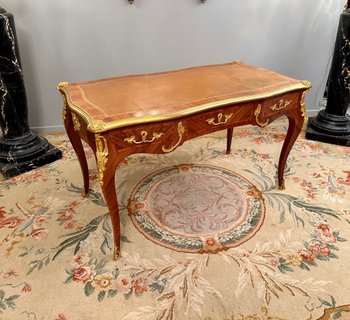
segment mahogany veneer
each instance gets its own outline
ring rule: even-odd
[[[118,165],[126,156],[135,153],[169,153],[189,139],[220,130],[227,129],[227,153],[230,153],[233,127],[249,124],[264,127],[279,117],[285,115],[289,120],[289,126],[279,159],[278,170],[278,187],[284,189],[283,171],[290,151],[302,128],[305,116],[305,95],[312,85],[308,81],[296,80],[266,69],[254,67],[237,61],[226,64],[203,66],[166,72],[110,78],[92,81],[73,83],[62,82],[57,86],[64,99],[63,117],[66,130],[78,158],[82,170],[85,196],[89,190],[89,179],[87,163],[82,144],[81,139],[88,143],[95,153],[100,183],[110,214],[113,228],[115,248],[114,259],[118,258],[120,251],[120,224],[115,182],[115,172]]]

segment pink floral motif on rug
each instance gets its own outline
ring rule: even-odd
[[[0,183],[0,320],[84,320],[88,319],[121,320],[231,320],[236,319],[275,320],[345,320],[350,318],[350,279],[348,270],[350,263],[350,157],[349,148],[305,140],[302,133],[291,151],[285,170],[286,190],[278,190],[276,184],[276,165],[288,124],[282,120],[264,128],[248,127],[235,128],[231,155],[225,155],[226,131],[191,140],[168,155],[137,154],[126,158],[117,169],[117,189],[121,223],[121,258],[115,262],[112,258],[113,236],[109,214],[99,185],[94,156],[89,148],[85,148],[90,170],[90,191],[88,197],[82,197],[82,179],[78,162],[67,136],[51,136],[49,140],[63,151],[64,158],[49,165]]]
[[[265,205],[261,192],[246,179],[230,170],[209,165],[196,165],[192,164],[168,167],[153,173],[142,180],[135,188],[129,200],[128,208],[131,219],[138,230],[147,238],[160,245],[179,251],[193,253],[216,252],[237,246],[252,237],[259,229],[264,220],[265,212]]]

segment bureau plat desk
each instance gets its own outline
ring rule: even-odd
[[[227,129],[227,153],[230,153],[233,127],[249,124],[264,127],[284,114],[289,120],[289,126],[279,159],[278,170],[278,185],[280,189],[284,188],[283,172],[288,155],[302,128],[305,116],[305,95],[312,85],[308,81],[296,80],[266,69],[255,67],[236,61],[232,63],[196,67],[166,72],[116,77],[92,81],[73,83],[62,82],[57,86],[64,99],[63,117],[66,130],[80,163],[84,184],[84,194],[87,195],[89,188],[88,167],[81,140],[87,142],[95,153],[99,180],[109,211],[112,223],[115,247],[114,258],[118,259],[120,252],[120,224],[115,182],[115,174],[117,166],[126,156],[136,153],[169,153],[181,145],[187,140],[219,130]]]

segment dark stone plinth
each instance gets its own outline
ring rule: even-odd
[[[5,178],[9,178],[49,163],[61,158],[63,153],[50,144],[45,138],[37,136],[30,130],[28,122],[28,111],[27,100],[19,52],[13,15],[0,7],[0,127],[2,134],[0,137],[0,172]]]
[[[349,120],[340,119],[340,122],[335,122],[334,126],[330,130],[325,129],[326,125],[319,126],[320,121],[315,117],[313,118],[309,118],[307,126],[306,138],[312,140],[333,144],[346,146],[350,146],[350,133],[345,130],[349,125]],[[345,123],[344,126],[339,125],[339,123]],[[332,123],[334,124],[332,121],[326,124]]]
[[[20,137],[12,138],[0,138],[0,162],[4,162],[8,163],[19,162],[27,161],[38,156],[40,156],[45,153],[48,148],[48,142],[46,139],[37,136],[31,132]]]
[[[21,162],[9,162],[5,163],[0,161],[0,173],[7,179],[32,170],[60,159],[62,156],[62,152],[52,145],[48,143],[46,139],[40,137],[40,139],[46,140],[47,147],[43,153],[29,160]]]
[[[309,139],[323,142],[335,144],[339,145],[350,146],[350,119],[348,115],[340,116],[336,115],[326,112],[326,110],[322,110],[318,113],[317,117],[309,118],[307,130],[306,134],[306,138]]]
[[[350,118],[346,114],[350,104],[350,13],[347,8],[340,16],[331,69],[330,71],[326,93],[327,103],[325,109],[319,112],[317,116],[309,119],[305,137],[308,139],[346,146],[350,146]]]

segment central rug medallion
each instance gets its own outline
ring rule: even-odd
[[[129,214],[136,228],[147,238],[158,244],[174,250],[193,253],[216,252],[236,246],[248,240],[258,231],[263,222],[265,214],[265,207],[264,200],[260,191],[246,179],[232,171],[223,168],[207,165],[189,165],[185,164],[166,168],[153,173],[145,178],[136,186],[129,199],[128,208]]]

